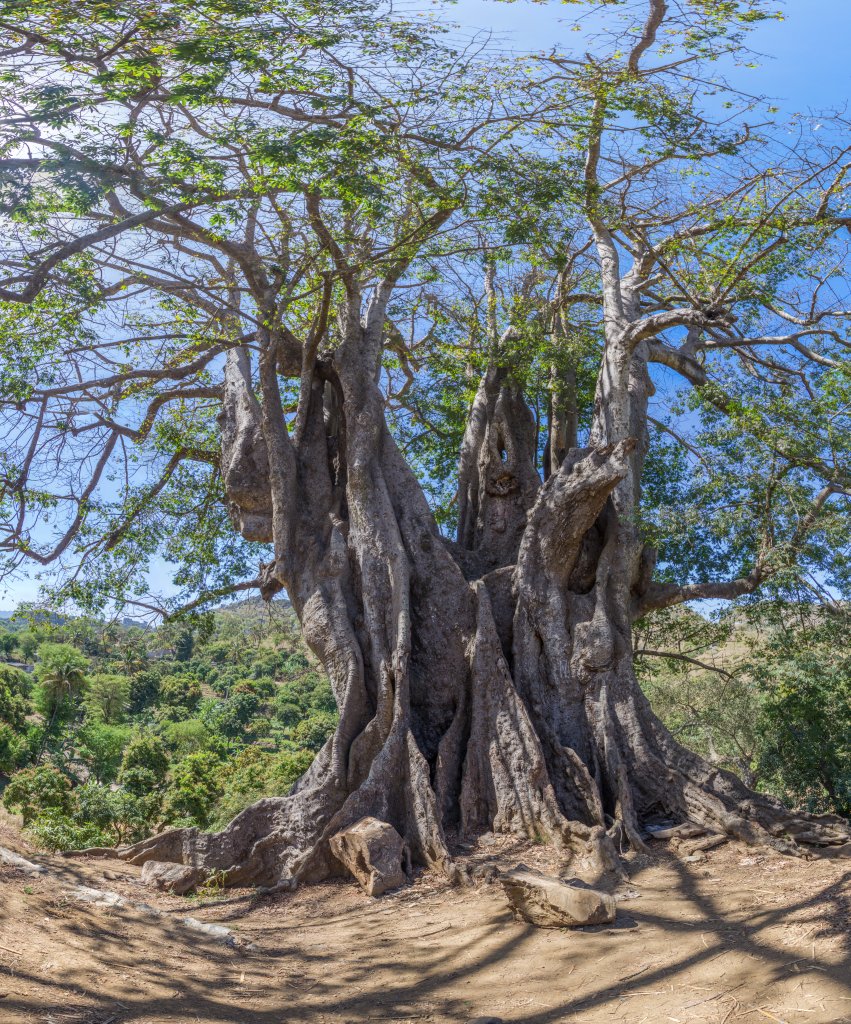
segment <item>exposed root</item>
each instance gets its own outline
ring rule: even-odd
[[[791,810],[774,797],[752,791],[733,774],[709,764],[697,755],[678,744],[652,711],[646,699],[636,686],[628,703],[627,728],[623,728],[624,707],[618,708],[613,720],[617,722],[636,804],[644,815],[662,810],[677,822],[691,821],[708,829],[756,846],[761,845],[792,856],[817,856],[825,850],[831,856],[833,850],[851,843],[851,824],[836,815],[817,815]]]

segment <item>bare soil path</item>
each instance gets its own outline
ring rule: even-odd
[[[348,881],[305,888],[295,893],[259,898],[244,890],[222,903],[154,895],[138,883],[139,868],[107,861],[71,861],[34,854],[7,818],[0,821],[0,843],[61,872],[63,879],[29,876],[8,867],[0,869],[0,1023],[5,1024],[264,1024],[422,1021],[447,1024],[494,1016],[509,1024],[669,1024],[754,1024],[771,1021],[787,1024],[851,1024],[851,865],[847,860],[802,862],[730,844],[710,852],[702,863],[685,863],[668,849],[631,863],[631,898],[620,901],[616,925],[575,931],[539,929],[512,920],[499,885],[454,889],[424,875],[413,886],[372,901]],[[69,900],[65,883],[109,889],[164,912],[156,918],[125,908],[101,909]],[[501,841],[472,853],[506,867],[521,861],[553,871],[558,866],[547,849]],[[187,914],[231,927],[239,941],[233,949],[178,923]]]

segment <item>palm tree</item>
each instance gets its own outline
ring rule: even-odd
[[[42,671],[38,672],[38,680],[47,699],[50,704],[60,704],[78,694],[85,684],[85,666],[81,666],[72,657],[52,662]],[[74,654],[78,656],[76,650]]]
[[[72,645],[61,643],[43,643],[38,650],[39,662],[36,669],[36,677],[38,681],[37,699],[42,711],[49,720],[43,737],[39,757],[39,761],[60,709],[67,706],[80,694],[86,683],[86,671],[89,667],[87,659]]]

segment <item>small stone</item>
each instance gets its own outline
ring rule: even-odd
[[[482,881],[488,884],[498,877],[499,872],[495,865],[491,864],[479,864],[474,867],[471,872],[471,877],[477,881]]]
[[[614,922],[616,913],[615,900],[611,895],[588,887],[575,880],[569,883],[522,866],[499,876],[514,915],[540,927],[580,927]]]
[[[145,862],[142,868],[141,877],[141,883],[163,891],[168,891],[180,896],[193,888],[206,877],[207,872],[200,868],[192,866],[151,860]]]
[[[448,865],[446,874],[448,882],[453,886],[460,887],[473,885],[473,875],[470,865],[455,861]]]
[[[365,817],[349,827],[340,831],[329,840],[332,853],[350,872],[369,896],[377,897],[406,883],[410,866],[410,858],[407,846],[398,833],[390,824],[372,817]]]
[[[482,1017],[477,1017],[470,1020],[467,1024],[504,1024],[503,1019],[501,1018],[489,1016]]]

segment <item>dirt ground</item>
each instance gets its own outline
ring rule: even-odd
[[[0,821],[0,843],[58,871],[62,880],[0,867],[0,1023],[7,1024],[284,1024],[295,1022],[427,1021],[442,1024],[494,1017],[508,1024],[704,1022],[722,1024],[851,1022],[851,861],[803,862],[730,844],[710,852],[702,863],[686,863],[661,842],[659,855],[634,860],[615,925],[578,930],[538,929],[512,920],[499,884],[454,889],[423,875],[410,887],[373,901],[350,882],[325,884],[271,897],[229,892],[227,902],[154,895],[138,883],[138,869],[112,861],[71,861],[34,854],[7,817]],[[548,849],[499,840],[467,852],[507,868],[521,861],[553,870],[559,867]],[[70,900],[66,886],[76,883],[108,889],[161,910],[159,918],[124,908],[97,908]],[[231,927],[238,941],[235,949],[186,927],[178,919],[187,915]]]

